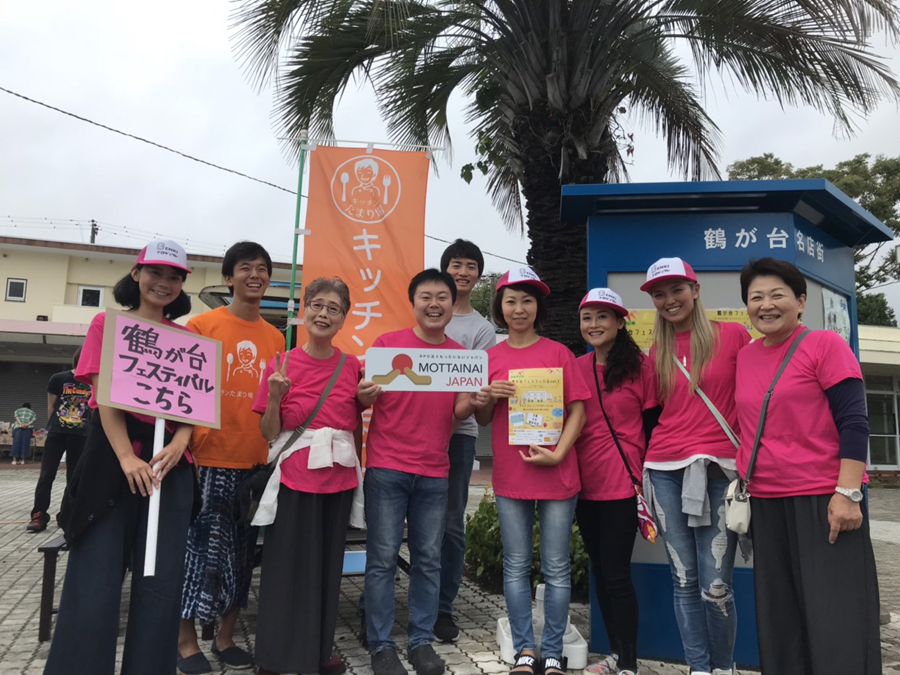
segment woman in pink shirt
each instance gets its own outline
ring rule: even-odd
[[[736,620],[732,581],[737,536],[724,527],[724,497],[729,481],[735,477],[736,438],[731,430],[737,421],[734,399],[734,381],[737,353],[750,341],[748,330],[739,324],[710,322],[700,300],[700,285],[691,266],[679,258],[663,258],[650,267],[641,290],[649,292],[657,312],[651,356],[658,378],[658,391],[663,408],[657,427],[653,431],[643,466],[649,477],[643,484],[655,506],[657,519],[665,544],[673,580],[675,613],[691,675],[732,675]]]
[[[619,295],[606,287],[590,290],[579,305],[579,318],[582,337],[594,350],[576,360],[592,396],[585,404],[587,420],[575,445],[582,487],[576,507],[576,516],[594,576],[598,601],[610,645],[610,655],[586,670],[589,674],[604,675],[618,673],[633,675],[637,672],[638,603],[631,577],[631,559],[638,523],[636,499],[646,449],[644,423],[645,415],[655,420],[659,413],[654,373],[650,362],[625,328],[625,318],[628,314]]]
[[[492,423],[493,481],[504,553],[504,589],[513,641],[517,656],[513,672],[529,675],[542,671],[547,675],[563,675],[562,650],[570,599],[570,568],[569,549],[575,503],[580,487],[576,457],[570,451],[584,423],[584,401],[591,398],[571,351],[561,344],[540,336],[538,332],[546,316],[546,298],[551,291],[529,267],[511,269],[498,280],[492,307],[494,322],[509,330],[509,339],[489,349],[490,399],[474,413],[480,425]],[[510,416],[508,400],[516,394],[516,387],[510,380],[510,369],[543,369],[562,368],[563,402],[559,414],[565,417],[558,443],[550,448],[535,444],[514,446],[509,443]],[[541,645],[542,664],[536,662],[530,576],[532,561],[532,538],[536,505],[541,525],[541,568],[546,585],[545,604],[545,621]],[[465,412],[457,408],[457,417],[465,417]]]
[[[762,335],[738,355],[736,400],[743,437],[736,463],[751,495],[757,628],[762,671],[768,675],[881,674],[878,585],[863,490],[869,431],[862,374],[858,360],[840,334],[824,330],[808,331],[800,322],[806,300],[806,280],[793,264],[764,257],[747,265],[741,273],[741,290],[752,324]],[[748,471],[765,395],[792,344],[800,340],[772,391],[751,475]]]
[[[131,568],[131,596],[121,669],[123,673],[149,675],[175,672],[176,664],[181,590],[187,535],[194,504],[194,472],[185,454],[193,427],[187,424],[166,425],[165,448],[153,456],[154,417],[96,404],[106,313],[99,313],[90,324],[75,373],[76,380],[94,386],[89,405],[100,413],[93,415],[85,447],[71,482],[67,486],[58,518],[70,549],[57,622],[45,670],[46,675],[115,673],[122,582],[125,569]],[[189,270],[185,250],[173,241],[154,241],[141,251],[132,270],[114,287],[114,298],[131,316],[186,330],[171,321],[190,312],[190,300],[182,288]],[[150,494],[164,483],[160,498],[159,533],[155,575],[143,576]]]
[[[351,306],[349,288],[337,277],[315,279],[304,288],[304,317],[308,341],[268,365],[252,409],[261,415],[260,428],[264,437],[271,442],[270,461],[284,448],[252,524],[266,526],[260,588],[255,659],[261,675],[284,673],[318,673],[334,675],[347,670],[340,658],[332,653],[342,575],[344,547],[354,492],[358,484],[361,429],[357,392],[362,367],[356,356],[342,354],[331,342],[343,325]],[[309,419],[331,378],[338,371],[337,379],[321,407],[299,437],[292,433]]]

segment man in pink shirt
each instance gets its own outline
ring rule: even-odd
[[[368,532],[365,583],[366,632],[374,675],[407,675],[390,635],[394,620],[394,578],[406,520],[410,558],[408,657],[418,675],[442,675],[446,666],[432,649],[433,631],[438,611],[442,544],[448,498],[449,457],[447,449],[454,425],[455,392],[385,392],[369,379],[359,383],[358,398],[363,405],[374,405],[366,446],[365,505]],[[408,288],[417,326],[380,336],[373,347],[424,349],[464,349],[445,335],[444,329],[451,320],[457,291],[453,279],[446,273],[432,268],[415,275]]]

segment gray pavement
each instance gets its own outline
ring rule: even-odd
[[[43,560],[36,547],[59,532],[54,525],[42,534],[26,533],[25,527],[37,476],[36,465],[0,468],[0,675],[35,675],[42,673],[50,644],[38,642],[39,601]],[[489,675],[508,672],[509,667],[501,660],[494,634],[497,618],[505,614],[503,596],[486,593],[466,579],[456,605],[461,631],[460,639],[454,645],[436,645],[452,675]],[[900,673],[900,490],[874,490],[872,494],[872,531],[882,590],[882,611],[889,615],[891,621],[882,627],[884,673]],[[368,654],[355,639],[358,626],[356,605],[362,586],[362,577],[346,577],[341,588],[340,618],[336,636],[337,651],[348,664],[350,675],[372,675]],[[235,642],[251,651],[255,638],[258,579],[256,575],[248,609],[242,613]],[[397,584],[397,607],[394,637],[405,651],[405,639],[407,578],[401,574]],[[683,665],[641,661],[642,675],[673,675],[687,672]],[[589,634],[589,608],[582,604],[573,604],[571,608],[572,621],[586,639]],[[484,492],[484,487],[472,485],[469,506],[473,511]],[[249,671],[229,671],[216,662],[205,643],[204,648],[217,673],[245,673]],[[65,569],[66,556],[62,555],[58,569],[57,602]],[[58,504],[64,482],[62,473],[54,490],[54,505]],[[122,606],[127,608],[128,584],[126,580]],[[589,663],[599,660],[599,655],[590,654]],[[120,656],[125,623],[123,610]]]

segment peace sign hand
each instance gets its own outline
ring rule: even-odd
[[[276,352],[273,371],[267,380],[270,400],[279,403],[291,387],[291,381],[287,375],[289,353],[284,353],[283,357],[279,365],[279,359],[280,353]]]

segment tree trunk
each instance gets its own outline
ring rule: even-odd
[[[524,170],[522,188],[526,203],[526,227],[531,244],[526,259],[551,290],[548,305],[548,319],[540,334],[566,345],[578,355],[586,352],[578,321],[578,306],[587,290],[586,272],[587,268],[586,223],[563,224],[560,219],[561,189],[559,162],[562,152],[562,139],[554,143],[547,140],[559,135],[560,121],[544,110],[544,115],[533,113],[518,126],[517,142],[522,149]],[[587,160],[578,161],[573,149],[567,148],[569,163],[563,179],[566,183],[606,183],[608,172],[600,152],[593,152]]]

